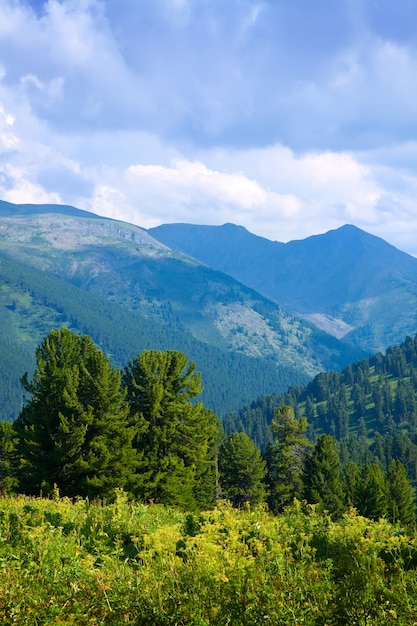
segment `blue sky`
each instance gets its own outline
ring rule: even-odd
[[[246,226],[250,231],[279,241],[299,239],[350,223],[379,236],[407,252],[417,255],[417,6],[416,0],[119,0],[0,0],[0,198],[12,202],[62,202],[146,227],[177,221],[205,224],[232,222]]]

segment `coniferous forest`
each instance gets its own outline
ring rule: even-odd
[[[415,486],[417,479],[417,338],[407,337],[401,345],[388,348],[385,354],[380,353],[347,366],[340,372],[324,372],[316,375],[306,387],[290,387],[285,394],[263,396],[236,412],[230,413],[223,422],[227,433],[238,431],[246,432],[261,449],[265,450],[272,438],[271,425],[277,406],[288,405],[292,407],[297,418],[306,418],[308,438],[314,443],[321,434],[328,434],[337,439],[342,463],[354,462],[359,465],[376,464],[385,471],[393,458],[405,466],[410,479]]]
[[[285,395],[264,397],[222,421],[200,401],[204,382],[194,363],[181,351],[144,350],[119,370],[89,337],[63,328],[51,331],[37,347],[35,373],[22,375],[25,403],[15,422],[0,422],[0,527],[1,553],[0,618],[4,623],[179,624],[258,624],[266,620],[278,624],[413,624],[417,619],[417,555],[415,486],[416,404],[417,338],[337,372],[317,375],[305,388],[290,388]]]

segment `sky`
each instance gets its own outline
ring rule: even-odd
[[[148,228],[164,223],[180,222],[218,225],[228,222],[242,225],[255,234],[283,242],[323,233],[349,222],[417,257],[417,0],[47,0],[0,0],[0,199],[15,203],[63,203]]]

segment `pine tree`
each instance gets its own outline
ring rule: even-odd
[[[412,487],[408,479],[406,470],[400,461],[392,459],[389,464],[387,472],[388,500],[387,512],[389,520],[394,523],[398,522],[409,528],[413,528],[416,520],[416,506],[414,494]]]
[[[234,507],[241,508],[246,503],[254,505],[264,501],[266,495],[265,484],[266,468],[265,463],[259,450],[246,433],[232,433],[221,445],[219,451],[219,468],[222,497],[231,501]]]
[[[128,407],[121,389],[121,374],[94,344],[90,337],[73,334],[64,328],[50,333],[36,350],[37,365],[32,381],[28,380],[27,373],[22,380],[24,388],[30,396],[15,423],[17,438],[17,451],[20,458],[19,478],[21,488],[28,494],[50,493],[56,484],[62,494],[68,496],[111,497],[116,488],[124,488],[135,465],[135,455],[132,445],[133,429],[128,427]]]
[[[274,418],[271,423],[274,442],[268,446],[265,455],[268,473],[267,475],[268,489],[270,493],[268,501],[271,509],[275,512],[280,512],[296,498],[303,498],[304,492],[303,475],[308,449],[311,445],[304,434],[307,428],[307,421],[303,418],[295,419],[294,410],[289,406],[283,406],[276,409]]]
[[[371,465],[365,464],[361,469],[360,478],[358,482],[354,502],[359,514],[370,519],[377,520],[385,516],[387,512],[387,487],[386,478],[384,473],[379,466],[375,464]]]
[[[201,378],[193,363],[181,352],[145,350],[132,360],[125,369],[123,379],[130,408],[130,419],[137,432],[133,444],[138,454],[140,464],[132,487],[134,494],[146,501],[151,500],[190,509],[209,507],[214,500],[215,486],[216,451],[220,440],[221,427],[218,418],[195,399],[202,391]]]
[[[321,511],[327,510],[334,518],[339,517],[343,510],[343,489],[341,475],[341,467],[339,454],[336,439],[326,434],[319,437],[316,444],[313,452],[306,466],[305,478],[306,490],[306,497],[309,502],[318,504]]]

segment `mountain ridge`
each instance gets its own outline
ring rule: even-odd
[[[353,225],[346,225],[321,235],[314,235],[302,240],[294,240],[287,243],[274,242],[227,225],[215,227],[174,224],[166,224],[147,230],[151,235],[175,249],[192,255],[215,268],[228,273],[276,302],[293,314],[308,319],[321,328],[360,346],[371,354],[401,341],[407,335],[417,331],[417,316],[414,312],[417,302],[417,259]],[[241,263],[241,258],[246,258],[246,263]]]
[[[0,252],[0,353],[3,365],[0,375],[0,396],[2,400],[1,418],[11,420],[16,418],[21,406],[23,395],[19,380],[25,372],[32,372],[35,362],[35,350],[45,336],[54,328],[67,326],[74,332],[89,335],[109,357],[115,366],[124,367],[130,359],[144,349],[155,349],[162,350],[175,349],[185,352],[201,372],[205,389],[202,398],[207,406],[222,416],[245,397],[248,401],[257,388],[264,393],[279,388],[283,390],[290,384],[305,382],[309,378],[288,367],[284,368],[264,360],[247,357],[242,354],[233,355],[194,339],[191,334],[167,327],[70,284],[58,278],[14,260]]]
[[[138,324],[147,328],[148,338],[141,344],[143,348],[167,349],[172,346],[183,351],[191,358],[196,354],[201,355],[206,348],[213,351],[207,357],[224,376],[216,391],[213,380],[206,382],[212,397],[217,396],[216,406],[227,405],[223,412],[230,409],[230,396],[243,398],[254,385],[266,392],[271,385],[296,384],[324,369],[338,368],[365,354],[315,328],[312,324],[287,313],[278,305],[225,273],[217,271],[183,253],[173,251],[140,227],[75,210],[70,207],[56,213],[54,205],[24,205],[22,209],[9,203],[0,217],[0,258],[18,263],[26,286],[24,292],[18,286],[19,280],[7,287],[7,270],[3,275],[3,287],[0,306],[4,319],[9,321],[9,330],[15,327],[19,341],[30,332],[36,336],[38,327],[48,332],[52,325],[68,324],[71,328],[82,313],[78,310],[67,316],[70,306],[63,295],[59,304],[55,296],[63,291],[71,292],[73,300],[82,299],[83,293],[96,298],[95,305],[86,302],[85,306],[93,318],[101,308],[108,317],[117,316],[121,319],[115,324],[129,326],[129,333],[134,334],[134,324],[127,314],[136,315]],[[76,330],[89,334],[100,343],[105,334],[109,352],[116,352],[114,333],[108,329],[97,334],[87,320],[82,328],[75,325]],[[30,285],[31,280],[40,285],[39,298],[34,299]],[[162,327],[172,339],[152,341],[152,334],[160,336]],[[245,373],[248,362],[241,358],[254,359],[252,375]],[[96,319],[101,329],[107,324],[104,318]],[[235,376],[227,393],[227,376]],[[60,282],[43,285],[46,278]],[[111,304],[119,314],[107,312]]]
[[[37,204],[19,204],[17,205],[0,199],[0,216],[12,216],[16,214],[16,207],[19,207],[19,213],[22,215],[31,215],[39,213],[39,205],[44,208],[43,212],[48,212],[52,213],[82,217],[100,217],[94,213],[71,206],[73,205],[45,204],[41,205]]]
[[[0,251],[118,304],[169,325],[173,325],[183,332],[186,328],[196,339],[211,343],[222,349],[236,351],[255,357],[264,357],[299,368],[310,376],[323,368],[340,367],[352,350],[346,344],[337,344],[331,336],[326,337],[308,322],[299,320],[288,314],[278,305],[226,274],[213,269],[183,253],[173,251],[140,227],[108,219],[55,215],[48,206],[44,214],[42,204],[29,215],[19,213],[19,206],[15,205],[15,216],[0,217]]]

